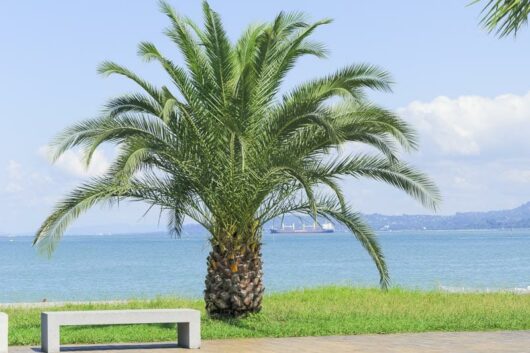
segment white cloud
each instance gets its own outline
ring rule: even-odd
[[[3,191],[12,194],[18,194],[24,192],[31,192],[44,185],[48,185],[54,182],[49,175],[43,174],[37,171],[29,171],[21,165],[22,164],[14,160],[9,160],[6,169],[6,184]]]
[[[23,191],[24,189],[20,183],[14,182],[10,182],[5,186],[4,190],[8,193],[17,193]]]
[[[90,177],[104,174],[108,169],[110,165],[110,162],[104,153],[98,150],[93,154],[91,162],[88,168],[84,162],[82,154],[80,151],[68,150],[54,163],[54,165],[72,175],[79,177]],[[39,154],[44,157],[49,158],[50,152],[50,146],[43,146],[39,148]]]
[[[503,174],[505,178],[509,181],[519,183],[530,183],[530,170],[526,169],[512,169],[505,171]]]
[[[464,96],[453,98],[441,96],[427,102],[415,101],[402,108],[397,112],[417,130],[420,138],[420,152],[404,157],[432,177],[440,188],[444,199],[441,209],[443,213],[474,210],[481,211],[515,207],[530,200],[530,93],[520,95],[506,94],[491,98],[479,96]]]
[[[10,160],[8,163],[7,169],[8,177],[13,179],[20,178],[22,175],[22,168],[21,164],[13,160]]]
[[[13,160],[10,160],[6,168],[7,174],[7,182],[4,191],[11,193],[17,193],[23,191],[24,189],[21,183],[21,180],[23,176],[22,168],[21,164]]]
[[[419,130],[422,139],[421,148],[439,154],[469,156],[480,155],[486,152],[492,154],[517,152],[518,148],[525,148],[530,152],[530,140],[527,135],[530,130],[530,92],[525,95],[506,94],[491,98],[476,96],[464,96],[453,99],[443,96],[438,97],[429,102],[422,102],[416,101],[398,110],[399,114],[409,121]]]

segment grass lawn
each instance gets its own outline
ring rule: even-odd
[[[206,339],[256,337],[306,336],[323,335],[345,335],[369,333],[381,333],[445,331],[521,330],[530,328],[530,295],[519,295],[504,293],[476,294],[459,294],[436,292],[426,292],[395,289],[383,292],[377,289],[364,289],[344,287],[326,287],[314,289],[295,291],[268,295],[265,299],[262,313],[241,320],[227,321],[210,320],[204,313],[202,301],[170,298],[132,301],[122,304],[94,304],[72,305],[42,309],[28,308],[0,308],[10,316],[9,344],[14,345],[37,345],[40,341],[40,312],[55,310],[87,310],[157,308],[195,308],[203,311],[202,328],[202,337]],[[61,340],[63,344],[82,343],[148,342],[175,340],[175,325],[115,325],[117,326],[66,327],[61,330]]]

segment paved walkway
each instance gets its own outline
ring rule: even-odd
[[[204,341],[199,353],[325,353],[329,352],[336,353],[498,353],[530,353],[530,331],[500,331],[498,332],[426,333],[344,336],[318,337],[283,338],[209,340]],[[182,349],[170,344],[156,344],[134,345],[115,345],[63,346],[61,351],[81,353],[81,352],[128,353],[170,353],[195,352],[191,350]],[[41,351],[34,347],[11,347],[9,353],[33,353]]]

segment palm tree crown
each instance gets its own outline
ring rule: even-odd
[[[102,116],[75,124],[60,134],[53,144],[53,158],[58,159],[68,148],[82,148],[88,166],[94,152],[101,144],[109,142],[119,146],[117,157],[104,176],[92,179],[75,189],[59,203],[37,232],[34,243],[51,253],[68,225],[82,213],[96,204],[117,202],[124,199],[142,201],[161,208],[168,216],[170,230],[179,234],[186,216],[203,225],[210,232],[212,245],[224,253],[259,245],[262,225],[274,218],[288,213],[305,214],[332,220],[347,227],[372,257],[379,271],[381,286],[387,286],[389,278],[383,255],[372,231],[345,200],[340,182],[345,177],[358,178],[365,177],[382,181],[404,191],[432,210],[440,200],[437,188],[426,176],[400,160],[399,152],[414,150],[417,145],[414,130],[393,113],[368,101],[364,94],[366,89],[390,91],[391,81],[389,74],[374,66],[364,64],[348,66],[326,76],[303,83],[284,94],[280,94],[281,84],[298,59],[304,56],[326,57],[326,51],[322,44],[308,39],[317,28],[332,21],[326,19],[309,24],[300,13],[280,13],[272,22],[250,26],[236,42],[229,41],[218,14],[203,2],[204,27],[178,14],[164,1],[160,7],[172,23],[165,33],[176,44],[184,60],[182,67],[165,56],[151,42],[142,42],[137,51],[144,60],[159,62],[172,82],[170,86],[156,87],[122,66],[112,62],[103,62],[98,71],[105,75],[118,74],[133,81],[142,89],[141,93],[127,94],[109,100]],[[372,153],[347,154],[339,150],[347,142],[363,143],[374,148]]]

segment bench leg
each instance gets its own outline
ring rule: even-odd
[[[55,323],[49,319],[46,313],[41,313],[41,351],[48,353],[60,353],[60,327]]]
[[[201,343],[200,330],[200,318],[198,321],[187,323],[177,323],[177,330],[178,346],[186,348],[200,348]]]
[[[0,353],[7,353],[8,351],[8,315],[4,313],[0,313]]]

